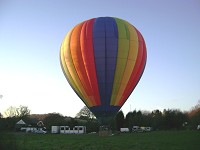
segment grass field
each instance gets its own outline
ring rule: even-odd
[[[0,133],[0,150],[59,150],[190,150],[188,149],[195,150],[200,150],[200,131],[155,131],[147,133],[129,133],[119,134],[111,136],[105,137],[101,137],[96,134],[72,135],[50,134],[37,134],[15,133]]]

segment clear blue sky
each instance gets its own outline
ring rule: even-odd
[[[0,102],[0,112],[2,113],[10,106],[16,106],[23,105],[28,106],[32,113],[45,113],[56,112],[73,117],[84,105],[72,90],[64,76],[60,67],[59,54],[61,42],[68,31],[75,25],[85,20],[96,17],[106,16],[117,17],[126,20],[135,26],[142,34],[146,42],[147,50],[147,62],[145,71],[138,85],[122,108],[125,113],[131,110],[150,110],[160,109],[161,111],[165,108],[187,110],[196,105],[200,97],[200,13],[200,0],[150,0],[152,1],[143,0],[78,0],[0,0],[0,95],[4,95]]]

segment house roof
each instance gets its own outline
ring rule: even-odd
[[[22,119],[15,124],[26,124]]]

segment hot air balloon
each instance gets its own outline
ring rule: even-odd
[[[145,42],[140,32],[132,25],[128,22],[119,18],[109,17],[100,17],[87,20],[80,23],[73,27],[66,35],[62,43],[60,53],[60,60],[62,69],[66,78],[73,89],[79,97],[102,124],[109,124],[110,120],[113,118],[123,105],[134,89],[139,81],[143,73],[145,67],[147,56]]]

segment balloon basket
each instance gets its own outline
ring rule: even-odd
[[[99,129],[99,136],[111,136],[112,134],[112,130],[107,126],[100,126]]]

